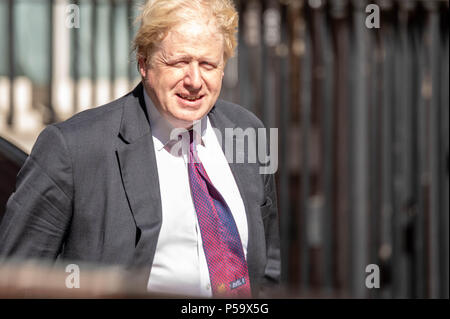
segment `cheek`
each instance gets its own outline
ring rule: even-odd
[[[222,76],[215,74],[211,74],[207,76],[205,76],[205,83],[207,83],[209,89],[212,91],[220,90],[222,83]]]
[[[161,86],[166,85],[171,82],[174,77],[176,76],[175,72],[172,71],[168,69],[157,66],[159,67],[150,68],[147,74],[147,77],[150,84],[161,87]]]
[[[221,79],[217,79],[213,82],[211,90],[215,92],[213,93],[219,94],[221,89],[222,83],[222,79],[220,78]]]
[[[157,85],[168,94],[170,93],[178,87],[182,87],[183,85],[183,77],[182,72],[178,72],[174,71],[169,73],[164,74],[159,77],[155,79],[156,81],[155,85]]]

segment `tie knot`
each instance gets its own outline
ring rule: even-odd
[[[197,161],[196,156],[197,158],[197,145],[200,140],[199,135],[195,130],[191,129],[190,131],[189,129],[189,147],[190,151],[194,156],[194,157]]]
[[[190,131],[189,129],[189,140],[190,144],[192,144],[194,140],[194,132],[192,128]]]
[[[194,146],[201,143],[201,134],[195,130],[192,129],[188,131],[189,133],[189,141],[190,145],[194,145]]]

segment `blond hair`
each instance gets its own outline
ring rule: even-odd
[[[234,51],[237,44],[236,35],[238,24],[238,14],[231,0],[149,0],[141,9],[136,22],[140,24],[139,28],[133,42],[133,50],[136,51],[136,56],[138,60],[142,58],[146,59],[167,35],[171,28],[180,23],[194,21],[197,19],[212,19],[216,26],[223,36],[224,42],[224,60],[226,61],[234,55]]]

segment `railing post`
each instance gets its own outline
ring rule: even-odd
[[[8,26],[9,30],[8,35],[8,56],[9,68],[8,72],[9,78],[9,111],[7,117],[7,122],[8,126],[12,127],[14,122],[15,99],[14,94],[15,67],[16,62],[15,59],[15,29],[14,4],[14,0],[8,0],[8,10],[7,14],[8,18]]]

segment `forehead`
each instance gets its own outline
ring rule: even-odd
[[[200,20],[201,21],[196,21],[181,23],[171,29],[161,43],[161,48],[164,52],[166,54],[170,56],[186,54],[193,55],[201,55],[216,56],[223,55],[224,51],[224,41],[221,33],[213,22],[214,21]]]

